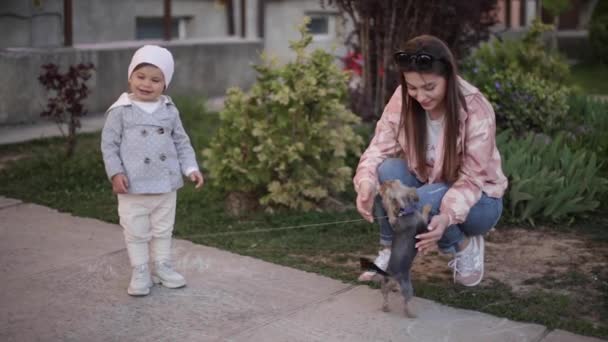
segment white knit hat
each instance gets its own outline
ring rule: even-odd
[[[162,47],[155,45],[145,45],[137,50],[134,54],[128,69],[128,77],[129,79],[134,69],[139,65],[143,63],[151,64],[159,68],[163,72],[165,84],[165,89],[167,88],[172,78],[174,71],[174,62],[173,57],[170,51]]]

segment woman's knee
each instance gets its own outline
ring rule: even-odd
[[[378,177],[380,182],[383,182],[387,180],[396,179],[407,170],[407,164],[404,159],[394,158],[388,158],[383,161],[377,168]]]
[[[380,183],[390,180],[398,179],[404,184],[408,186],[417,187],[421,185],[414,175],[409,170],[407,162],[403,159],[397,158],[388,158],[379,165],[377,169],[378,179]]]
[[[478,203],[472,207],[465,221],[460,226],[466,235],[477,235],[484,234],[497,224],[502,214],[502,199],[489,197],[483,193],[482,197]]]

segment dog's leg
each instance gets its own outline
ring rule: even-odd
[[[410,318],[414,318],[418,317],[410,311],[410,301],[414,294],[413,285],[412,287],[411,280],[407,277],[403,277],[399,279],[400,283],[401,290],[404,301],[404,313],[406,317]]]
[[[383,301],[382,310],[385,312],[389,312],[390,310],[388,302],[388,295],[390,291],[390,285],[389,287],[390,278],[385,276],[382,280],[381,286],[381,290],[383,297]]]

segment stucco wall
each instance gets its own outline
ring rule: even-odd
[[[86,102],[89,112],[103,112],[127,87],[127,68],[133,53],[143,42],[97,45],[84,48],[65,48],[49,50],[17,50],[0,52],[0,72],[4,77],[4,81],[0,83],[0,124],[31,122],[40,120],[39,116],[45,105],[47,95],[37,80],[41,70],[41,65],[51,62],[61,65],[64,72],[68,65],[83,62],[92,62],[97,67],[94,76],[88,83],[92,92]],[[167,47],[173,53],[176,65],[175,73],[167,94],[172,96],[179,95],[200,96],[208,98],[224,95],[227,87],[236,86],[247,89],[255,80],[255,72],[250,65],[259,61],[259,54],[263,44],[257,40],[223,39],[208,40],[161,42],[156,43]]]
[[[321,8],[319,1],[299,0],[291,0],[289,1],[268,1],[266,6],[265,39],[265,49],[272,55],[276,56],[281,60],[286,61],[295,57],[289,48],[288,40],[296,40],[300,38],[296,26],[300,25],[305,15],[312,13],[328,13],[336,17],[329,24],[334,26],[329,29],[336,35],[328,39],[315,39],[311,45],[310,49],[320,48],[330,51],[335,47],[336,48],[335,55],[343,55],[345,49],[343,43],[346,30],[336,10],[332,8]]]
[[[178,1],[172,1],[171,17],[187,17],[192,18],[188,21],[187,28],[187,38],[198,38],[221,37],[227,36],[227,24],[226,11],[224,5],[218,5],[215,1],[187,0],[180,0]],[[137,5],[131,15],[134,17],[163,17],[163,12],[162,1],[154,0],[137,0]],[[133,28],[135,28],[135,21],[133,21]],[[136,37],[134,35],[130,40]]]
[[[136,39],[136,17],[154,17],[159,18],[163,16],[163,2],[159,0],[78,0],[73,2],[73,43],[77,45],[118,41],[130,41]],[[1,0],[0,5],[0,36],[0,48],[7,47],[58,47],[63,45],[64,36],[63,29],[63,0],[50,0],[40,1],[40,5],[36,5],[30,0]],[[172,17],[188,17],[186,28],[187,33],[186,38],[227,37],[227,21],[225,7],[212,0],[173,0],[172,5]],[[251,8],[248,15],[256,15]]]

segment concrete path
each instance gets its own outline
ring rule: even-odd
[[[44,120],[33,124],[5,125],[0,125],[0,145],[16,143],[28,141],[36,139],[60,136],[62,135],[62,129],[67,134],[67,125],[62,125],[61,130],[56,123]],[[79,133],[100,131],[102,129],[105,121],[105,117],[103,113],[94,113],[81,118],[81,127],[78,131]]]
[[[381,296],[379,291],[363,286],[354,286],[336,280],[181,240],[174,241],[174,257],[177,268],[187,277],[187,288],[172,290],[155,286],[148,297],[134,298],[126,294],[130,271],[120,226],[91,219],[76,217],[41,206],[0,197],[0,267],[3,277],[0,287],[0,341],[290,341],[493,341],[591,342],[600,340],[571,334],[563,331],[548,331],[544,326],[517,322],[476,312],[452,308],[416,297],[413,302],[418,319],[406,319],[401,313],[401,302],[398,295],[391,296],[393,312],[385,313],[380,310]]]
[[[55,123],[49,120],[41,119],[41,121],[33,124],[0,125],[0,145],[16,143],[28,141],[36,139],[61,136],[63,132],[67,132],[67,125],[62,125],[61,128]],[[80,133],[100,131],[103,127],[105,120],[104,113],[91,113],[81,118],[81,128],[77,131]],[[223,109],[224,101],[224,97],[208,99],[207,104],[207,109],[216,112]]]

